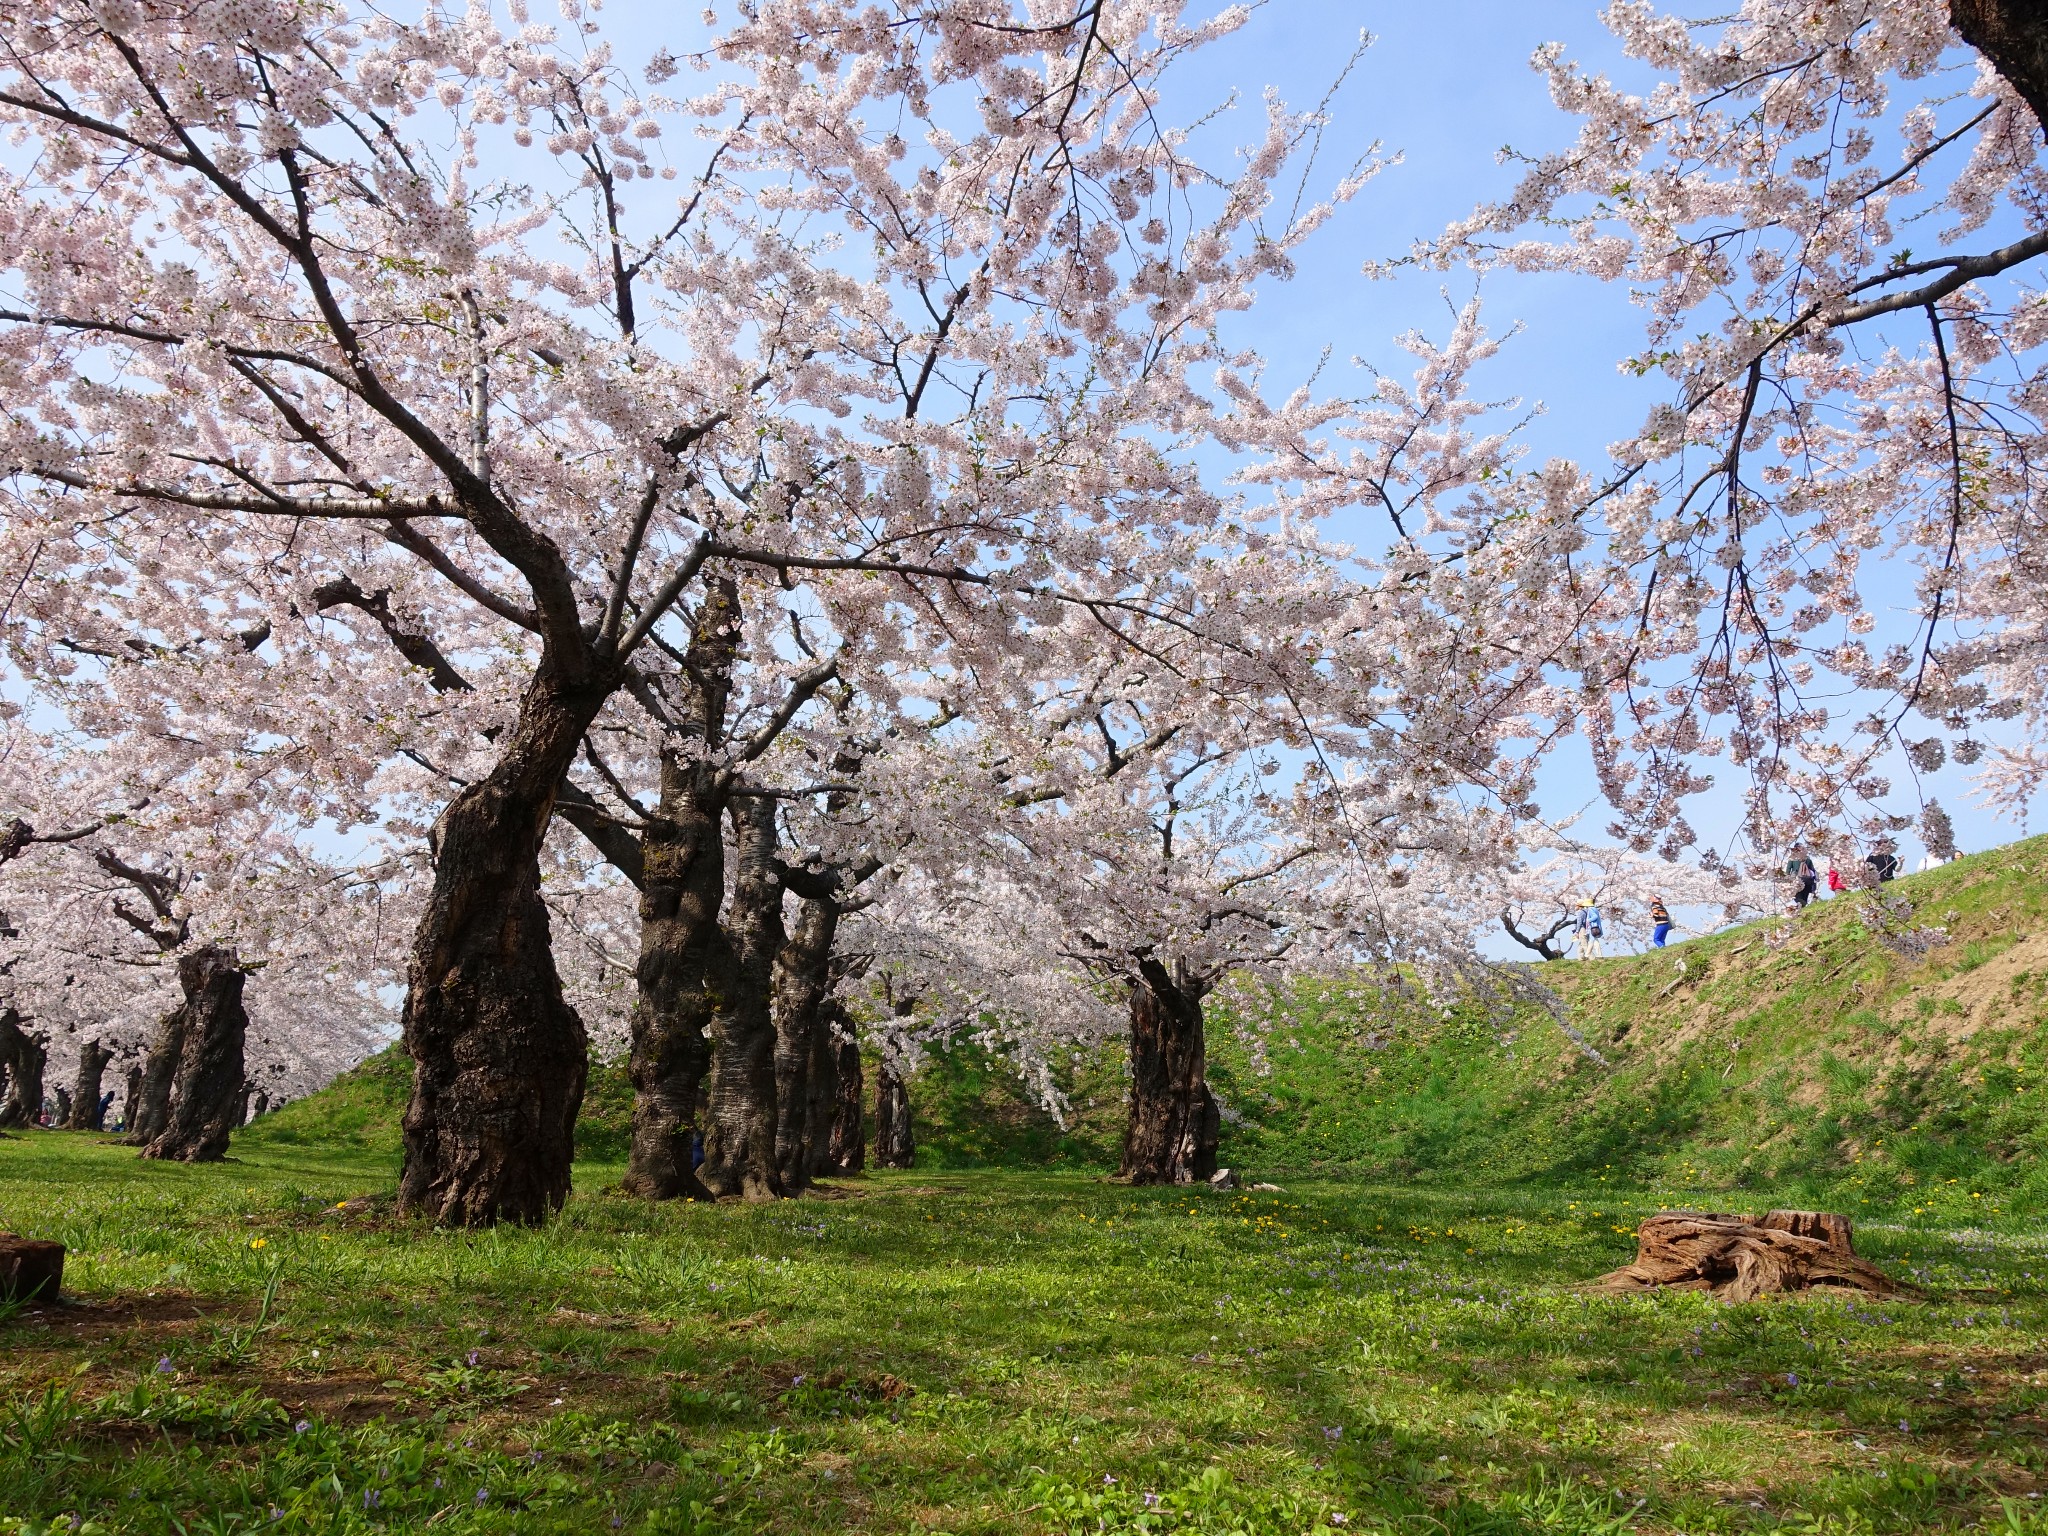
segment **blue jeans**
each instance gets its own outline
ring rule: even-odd
[[[1666,940],[1671,930],[1671,923],[1657,923],[1653,931],[1653,944],[1660,948],[1665,947]]]

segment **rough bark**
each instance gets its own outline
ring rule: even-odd
[[[840,1057],[839,1047],[821,1003],[818,1020],[811,1034],[811,1051],[807,1082],[807,1106],[804,1150],[807,1180],[833,1173],[831,1144],[838,1111],[838,1072]]]
[[[913,1165],[915,1149],[907,1087],[895,1064],[885,1056],[878,1068],[875,1117],[874,1158],[877,1168],[908,1169]]]
[[[1849,1218],[1829,1213],[1774,1210],[1753,1222],[1744,1216],[1721,1213],[1661,1212],[1640,1222],[1636,1261],[1593,1282],[1595,1287],[1616,1293],[1665,1288],[1706,1291],[1730,1301],[1745,1301],[1761,1295],[1828,1287],[1891,1295],[1901,1286],[1855,1255]]]
[[[72,1111],[71,1093],[60,1085],[51,1090],[53,1105],[51,1127],[59,1129],[68,1127]]]
[[[822,1147],[830,1138],[831,1084],[820,1081],[834,1069],[835,1055],[827,1049],[821,1011],[830,983],[832,951],[840,916],[836,901],[807,899],[801,903],[798,919],[776,956],[771,983],[775,1039],[774,1056],[776,1113],[775,1160],[784,1195],[799,1194],[823,1161]]]
[[[544,655],[492,771],[457,794],[436,825],[434,887],[413,944],[404,1015],[404,1044],[416,1067],[405,1118],[399,1210],[449,1225],[477,1226],[503,1220],[537,1223],[559,1208],[569,1193],[575,1122],[587,1075],[587,1040],[581,1020],[565,1000],[552,955],[548,918],[539,887],[538,856],[559,787],[615,677],[566,678],[552,654]]]
[[[700,1097],[710,1057],[711,977],[730,970],[730,947],[718,921],[724,895],[723,782],[710,766],[663,752],[660,805],[643,838],[642,928],[628,1073],[635,1089],[633,1134],[624,1189],[645,1199],[710,1198],[691,1165]]]
[[[2030,106],[2044,131],[2048,131],[2048,10],[2037,0],[1950,0],[1950,20],[1956,31],[1991,62],[1998,72]]]
[[[15,1089],[15,1066],[24,1037],[19,1027],[19,1014],[15,1008],[0,1009],[0,1129],[17,1128],[28,1123],[21,1113]]]
[[[718,920],[725,895],[725,858],[722,828],[731,782],[729,771],[715,766],[711,757],[721,743],[740,633],[738,586],[729,577],[709,580],[685,656],[683,684],[688,690],[676,739],[665,743],[661,757],[659,804],[640,841],[638,879],[642,926],[628,1071],[635,1088],[633,1134],[624,1189],[643,1198],[711,1198],[692,1165],[711,1050],[709,1031],[715,992],[734,965],[732,947]]]
[[[60,1294],[65,1247],[56,1241],[27,1239],[10,1232],[0,1232],[0,1302],[42,1301],[55,1302]]]
[[[841,1004],[829,999],[825,1008],[825,1031],[835,1056],[834,1087],[834,1111],[823,1171],[841,1175],[861,1173],[864,1169],[866,1151],[863,1136],[863,1065],[852,1021]]]
[[[241,1123],[245,1074],[244,1048],[247,1025],[243,996],[246,976],[233,949],[207,944],[179,956],[179,983],[184,996],[178,1033],[179,1047],[163,1125],[141,1150],[142,1158],[184,1161],[217,1161],[225,1156],[232,1131]]]
[[[255,1095],[249,1117],[250,1122],[261,1117],[269,1110],[269,1096],[267,1090],[258,1090]]]
[[[112,1052],[95,1040],[81,1044],[76,1078],[72,1096],[72,1111],[66,1122],[69,1129],[96,1132],[103,1129],[102,1086],[105,1068],[112,1058]]]
[[[147,1147],[167,1125],[173,1084],[182,1052],[186,1010],[181,1007],[168,1013],[162,1018],[142,1065],[138,1099],[132,1089],[126,1144]]]
[[[714,980],[712,992],[710,1093],[700,1181],[715,1198],[775,1199],[783,1193],[775,1154],[776,1118],[775,1028],[770,1000],[774,961],[785,939],[782,909],[783,890],[776,871],[777,807],[771,798],[748,795],[732,805],[734,876],[729,921],[730,962]]]
[[[18,1012],[9,1008],[0,1013],[0,1036],[5,1036],[11,1066],[5,1101],[0,1103],[0,1128],[21,1128],[40,1124],[44,1094],[44,1074],[47,1058],[47,1038],[20,1030]]]
[[[140,1111],[143,1093],[144,1071],[142,1064],[138,1063],[129,1068],[126,1079],[126,1090],[121,1118],[124,1132],[133,1129]]]
[[[1157,959],[1144,958],[1129,995],[1131,1084],[1127,1125],[1119,1177],[1135,1184],[1183,1184],[1205,1182],[1216,1170],[1220,1122],[1215,1100],[1206,1082],[1203,998],[1208,988],[1179,963],[1171,971]]]

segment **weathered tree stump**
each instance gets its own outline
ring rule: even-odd
[[[0,1232],[0,1301],[56,1300],[60,1290],[65,1250],[62,1244],[54,1241],[26,1239],[12,1233]]]
[[[1890,1296],[1906,1288],[1854,1254],[1850,1220],[1834,1213],[1774,1210],[1753,1221],[1742,1214],[1682,1212],[1661,1212],[1640,1222],[1636,1261],[1593,1282],[1594,1288],[1617,1293],[1656,1289],[1703,1290],[1731,1301],[1745,1301],[1761,1295],[1834,1287]]]

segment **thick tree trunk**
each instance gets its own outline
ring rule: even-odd
[[[895,1064],[885,1055],[878,1068],[875,1117],[874,1158],[877,1168],[906,1169],[913,1165],[915,1149],[907,1087]]]
[[[587,1042],[582,1022],[563,997],[539,885],[538,856],[559,787],[592,720],[612,690],[610,677],[565,681],[552,654],[544,656],[494,769],[458,793],[438,822],[435,885],[412,947],[403,1039],[416,1071],[405,1119],[399,1210],[446,1224],[472,1227],[503,1220],[538,1223],[560,1208],[569,1193],[575,1124],[587,1076]]]
[[[1991,62],[1998,72],[2030,106],[2043,129],[2048,131],[2048,13],[2038,0],[1950,0],[1950,21],[1958,33]]]
[[[103,1129],[102,1084],[105,1069],[113,1054],[94,1039],[81,1045],[72,1101],[72,1112],[66,1123],[70,1129],[96,1132]]]
[[[834,1056],[834,1100],[830,1134],[827,1142],[824,1172],[853,1175],[864,1170],[866,1150],[863,1135],[863,1067],[853,1022],[837,999],[828,999],[824,1009],[825,1027],[821,1030]]]
[[[777,844],[776,802],[765,796],[737,798],[730,810],[734,836],[734,878],[729,920],[730,964],[714,981],[710,1029],[712,1052],[708,1114],[700,1179],[714,1198],[777,1199],[783,1192],[775,1155],[776,1117],[775,1027],[770,1003],[773,967],[785,937],[782,910],[783,891],[774,867]]]
[[[826,1049],[821,1011],[829,987],[833,945],[840,913],[835,901],[804,900],[797,923],[776,955],[772,980],[776,1112],[775,1157],[784,1195],[796,1195],[807,1185],[823,1159],[822,1145],[830,1139],[831,1086],[820,1078],[830,1073],[835,1059]]]
[[[72,1111],[71,1093],[60,1085],[51,1090],[53,1109],[51,1128],[56,1129],[68,1128]]]
[[[807,1181],[833,1172],[831,1145],[838,1109],[838,1083],[839,1049],[821,1004],[818,1020],[811,1034],[811,1052],[807,1083],[808,1099],[804,1145]]]
[[[1135,1184],[1183,1184],[1206,1181],[1215,1171],[1220,1117],[1205,1078],[1205,1048],[1202,1000],[1207,989],[1179,964],[1171,972],[1155,958],[1143,959],[1129,997],[1131,1082],[1128,1120],[1119,1176]]]
[[[267,1112],[269,1105],[269,1096],[267,1090],[258,1090],[255,1095],[249,1117],[251,1124],[256,1119],[261,1117]]]
[[[129,1068],[126,1079],[126,1091],[121,1118],[124,1132],[133,1129],[140,1111],[143,1090],[144,1072],[143,1066],[138,1063]]]
[[[179,957],[179,980],[185,999],[179,1033],[180,1047],[163,1126],[141,1151],[143,1158],[185,1161],[217,1161],[225,1156],[232,1131],[239,1126],[244,1102],[246,1015],[243,1000],[245,976],[234,950],[208,944]]]
[[[0,1013],[0,1033],[10,1060],[6,1098],[0,1105],[0,1128],[21,1128],[39,1124],[42,1110],[47,1047],[45,1039],[20,1030],[18,1012],[9,1008]]]
[[[683,681],[692,691],[683,727],[661,752],[660,803],[641,840],[639,879],[642,928],[629,1071],[635,1090],[633,1134],[625,1189],[646,1199],[711,1198],[692,1165],[711,1050],[709,1033],[715,989],[733,968],[731,945],[719,922],[725,891],[724,818],[732,776],[711,759],[720,744],[740,633],[738,585],[727,577],[710,579],[686,652]]]
[[[16,1067],[25,1037],[19,1027],[19,1013],[12,1006],[0,1010],[0,1091],[0,1123],[0,1129],[17,1128],[28,1123],[21,1109],[16,1090]]]
[[[708,765],[663,753],[660,807],[643,838],[642,926],[629,1069],[635,1092],[633,1130],[625,1190],[646,1199],[710,1198],[693,1168],[693,1146],[698,1130],[698,1106],[710,1058],[711,976],[731,970],[730,946],[718,920],[724,898],[723,779]]]
[[[161,1133],[168,1121],[172,1087],[182,1052],[186,1010],[182,1007],[163,1016],[141,1067],[131,1071],[125,1144],[145,1148]]]

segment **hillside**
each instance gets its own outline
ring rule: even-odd
[[[1536,974],[1565,1000],[1567,1018],[1608,1061],[1596,1065],[1541,1011],[1493,1022],[1476,1012],[1405,1017],[1340,990],[1303,990],[1287,1028],[1268,1036],[1269,1075],[1220,1027],[1212,1035],[1212,1079],[1243,1122],[1225,1133],[1230,1156],[1261,1167],[1342,1167],[1435,1182],[1575,1180],[1604,1173],[1676,1187],[1803,1186],[1858,1208],[1962,1212],[2048,1196],[2041,1083],[2048,1050],[2048,839],[2031,839],[1894,882],[1884,894],[1911,907],[1880,917],[1861,893],[1644,956],[1542,965]],[[1916,959],[1883,940],[1926,925],[1946,929],[1947,940]]]
[[[1603,1174],[1707,1193],[1755,1184],[1803,1188],[1869,1214],[1918,1208],[1950,1217],[2048,1196],[2040,1075],[2048,1068],[2048,839],[2031,839],[1895,882],[1885,894],[1907,905],[1880,922],[1867,895],[1841,896],[1792,919],[1750,925],[1643,956],[1542,965],[1535,975],[1563,998],[1567,1019],[1607,1060],[1597,1065],[1541,1009],[1493,1020],[1474,1007],[1446,1015],[1350,988],[1304,987],[1264,1042],[1265,1070],[1234,1031],[1227,1003],[1213,1010],[1211,1077],[1227,1108],[1224,1161],[1263,1170],[1338,1170],[1429,1183],[1580,1181]],[[1120,1127],[1121,1071],[1114,1050],[1068,1062],[1064,1076],[1076,1113],[1067,1129],[1024,1098],[1001,1062],[972,1046],[933,1060],[911,1085],[921,1167],[1113,1165]],[[404,1059],[389,1051],[242,1134],[254,1145],[335,1144],[395,1154],[407,1079]],[[616,1066],[596,1068],[577,1144],[586,1162],[623,1158],[631,1091]],[[1948,939],[1917,959],[1884,942],[1926,925],[1945,928]]]

